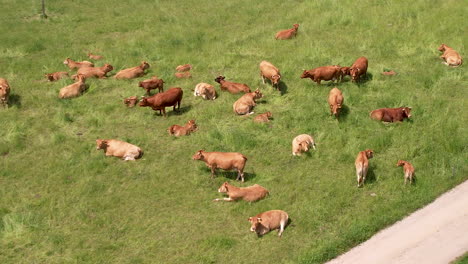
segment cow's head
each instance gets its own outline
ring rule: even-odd
[[[294,24],[293,27],[297,30],[299,28],[299,24]]]
[[[112,65],[108,64],[105,64],[104,66],[104,70],[106,73],[112,71],[114,69]]]
[[[45,74],[46,79],[48,79],[50,81],[54,81],[53,74]]]
[[[203,159],[204,156],[203,155],[204,150],[200,150],[196,152],[197,153],[193,155],[192,158],[194,160],[199,160]]]
[[[148,99],[142,96],[141,101],[140,99],[139,106],[141,107],[145,107],[149,105],[147,100]]]
[[[259,99],[263,97],[263,95],[258,88],[254,91],[254,99]]]
[[[341,110],[342,106],[341,104],[334,104],[332,107],[332,111],[334,116],[337,117],[338,117]]]
[[[281,77],[278,73],[278,75],[273,75],[271,76],[271,80],[273,85],[278,85],[279,82]]]
[[[258,233],[262,227],[261,221],[262,223],[262,218],[258,217],[249,217],[248,220],[251,224],[251,226],[250,231]]]
[[[141,69],[145,70],[149,68],[150,66],[146,61],[142,61],[140,66],[141,68]]]
[[[401,160],[398,160],[397,164],[396,165],[397,167],[402,166],[406,165],[405,164],[405,161]]]
[[[224,182],[220,187],[218,190],[218,192],[223,193],[227,193],[228,191],[228,182]]]
[[[301,76],[301,78],[312,78],[313,77],[310,73],[309,71],[305,70],[304,70]]]
[[[197,124],[196,126],[195,120],[189,120],[188,123],[187,122],[189,128],[193,131],[195,131],[197,128]]]
[[[447,46],[445,44],[441,44],[438,49],[439,51],[444,52],[446,50]]]
[[[226,78],[223,76],[219,76],[215,78],[215,81],[219,83],[222,83],[220,82]]]
[[[340,70],[343,75],[350,75],[350,67],[341,67],[341,68]]]
[[[373,150],[369,149],[365,150],[366,157],[369,159],[373,158],[374,153]]]
[[[71,58],[66,58],[63,62],[63,64],[67,65],[68,63],[69,65],[70,59]]]
[[[359,68],[355,67],[351,68],[350,69],[350,74],[352,78],[353,82],[354,81],[358,78],[359,74],[362,71]]]
[[[413,108],[409,107],[403,107],[402,110],[404,116],[408,118],[412,117],[411,116],[411,109]]]
[[[108,142],[107,140],[97,139],[96,142],[96,150],[105,149],[108,147]]]
[[[272,113],[269,111],[264,114],[268,117],[266,118],[271,118],[272,117]]]

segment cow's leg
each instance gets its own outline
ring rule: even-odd
[[[407,176],[405,174],[405,178],[404,183],[406,186],[407,182]]]
[[[214,179],[215,174],[216,164],[214,164],[210,167],[211,171],[211,179]]]
[[[357,187],[360,187],[362,179],[361,176],[361,169],[359,168],[356,169],[357,181],[358,183]]]
[[[285,222],[283,221],[280,222],[280,227],[278,232],[278,236],[281,237],[285,227]]]
[[[262,80],[263,84],[265,84],[265,78],[262,73],[260,73]]]
[[[166,114],[165,107],[162,108],[163,116],[166,117]]]
[[[232,202],[230,201],[235,201],[235,200],[229,197],[227,198],[221,198],[223,199],[218,198],[213,200],[214,201],[227,201]]]

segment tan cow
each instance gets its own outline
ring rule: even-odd
[[[68,98],[76,97],[82,94],[86,89],[85,78],[82,74],[78,74],[76,78],[78,80],[74,83],[65,87],[61,88],[59,94],[59,98],[63,99]]]
[[[281,77],[279,69],[269,62],[265,61],[262,61],[259,66],[260,70],[260,75],[262,79],[263,84],[265,84],[265,78],[267,78],[272,84],[275,88],[279,90],[279,84]]]
[[[215,171],[217,168],[225,170],[237,170],[238,174],[237,180],[241,179],[244,183],[244,169],[247,159],[243,154],[236,152],[207,152],[203,150],[199,150],[196,154],[193,155],[192,160],[199,160],[204,161],[207,166],[211,169],[211,178],[213,178],[215,174]]]
[[[118,72],[114,77],[117,79],[131,79],[143,76],[145,74],[145,70],[149,68],[150,68],[150,66],[146,61],[142,61],[141,64],[141,65],[135,67],[124,69]]]
[[[114,139],[109,139],[105,140],[101,139],[97,139],[96,142],[97,150],[103,149],[106,156],[113,156],[118,157],[126,161],[131,160],[139,159],[143,155],[143,151],[138,147],[132,144],[122,141]]]
[[[449,66],[456,67],[460,66],[462,63],[463,62],[461,57],[459,53],[450,47],[444,44],[440,44],[442,45],[437,49],[442,52],[443,52],[443,55],[440,56],[444,61],[445,64]]]
[[[8,101],[10,92],[10,88],[9,84],[7,80],[3,78],[0,78],[0,102],[4,108],[7,107],[8,107]]]
[[[94,67],[94,64],[92,62],[86,61],[76,62],[72,60],[69,58],[68,58],[62,63],[68,66],[69,68],[73,70],[73,69],[77,68],[77,69],[85,67]]]
[[[233,109],[236,114],[241,115],[250,114],[254,114],[251,111],[256,104],[256,100],[257,100],[263,97],[262,93],[261,93],[258,88],[255,92],[247,93],[245,94],[240,98],[233,104]]]
[[[285,228],[288,223],[289,218],[288,214],[284,211],[280,210],[273,210],[264,212],[252,217],[249,217],[248,220],[251,224],[250,232],[256,232],[259,237],[273,230],[278,229],[278,236],[281,237],[283,232]]]
[[[300,156],[302,152],[307,152],[310,148],[311,147],[315,150],[316,148],[314,140],[311,135],[306,134],[302,134],[295,137],[292,142],[292,154],[295,156]]]
[[[180,65],[176,67],[176,71],[179,72],[183,72],[190,71],[192,69],[192,65],[188,64],[183,64],[185,65]]]
[[[299,26],[299,24],[295,24],[294,23],[293,28],[284,30],[282,30],[276,33],[275,38],[276,39],[283,40],[290,39],[294,37],[296,37]]]
[[[82,75],[86,78],[90,78],[93,77],[103,79],[107,77],[106,74],[111,71],[113,70],[113,66],[109,64],[105,64],[104,66],[100,67],[86,67],[78,69],[77,74],[81,74]],[[73,75],[72,78],[75,79],[77,75]]]
[[[178,72],[174,73],[174,75],[175,77],[180,79],[185,78],[192,78],[192,77],[191,73],[187,71],[188,72]]]
[[[226,81],[224,76],[219,76],[215,78],[215,81],[219,83],[220,85],[221,90],[226,90],[232,94],[236,94],[242,92],[246,93],[250,93],[251,91],[248,85],[245,84],[232,82]]]
[[[86,55],[91,59],[96,60],[100,60],[104,58],[103,56],[95,54],[89,53]]]
[[[185,126],[173,125],[167,129],[168,133],[177,137],[179,136],[188,135],[192,132],[196,131],[198,128],[195,122],[195,120],[189,120]]]
[[[132,108],[133,107],[137,104],[139,100],[138,100],[137,96],[131,96],[131,97],[124,99],[124,104],[128,107]]]
[[[368,160],[372,158],[374,153],[373,150],[368,149],[368,150],[363,151],[359,152],[355,162],[356,172],[357,176],[358,186],[359,187],[363,186],[368,170],[369,166],[369,162]]]
[[[60,71],[62,72],[57,72],[46,74],[45,75],[46,79],[49,81],[54,81],[61,80],[59,79],[66,77],[64,76],[69,76],[69,74],[68,72]]]
[[[410,184],[412,184],[415,170],[411,163],[408,162],[403,160],[399,160],[396,166],[402,166],[404,171],[404,181],[405,185],[407,184],[407,180],[409,180]]]
[[[272,113],[268,111],[269,112],[266,112],[262,114],[257,115],[253,120],[255,122],[262,123],[266,122],[270,122],[270,118],[272,118]]]
[[[248,202],[252,202],[260,200],[264,198],[269,194],[268,190],[261,186],[257,184],[247,187],[237,187],[232,185],[225,181],[217,191],[221,193],[225,193],[230,197],[221,199],[219,198],[212,200],[215,201],[234,201],[243,200]]]
[[[330,91],[328,101],[330,107],[331,115],[335,115],[335,116],[337,119],[341,110],[344,99],[342,93],[339,89],[335,87]]]
[[[216,98],[216,92],[215,88],[211,85],[207,83],[200,83],[196,85],[194,92],[194,96],[201,96],[203,99],[208,100],[215,100]]]

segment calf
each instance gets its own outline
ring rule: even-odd
[[[350,68],[350,74],[353,82],[359,81],[360,77],[361,76],[366,74],[367,72],[368,65],[368,61],[366,57],[360,57],[354,62]]]
[[[173,110],[175,111],[177,106],[180,111],[180,106],[183,94],[183,90],[178,87],[174,87],[176,88],[171,88],[165,92],[159,93],[150,97],[142,98],[139,104],[140,107],[144,107],[148,106],[155,110],[159,110],[161,115],[161,110],[164,116],[166,115],[165,107],[173,106]]]
[[[350,69],[352,68],[348,67],[341,67],[340,72],[341,72],[340,76],[341,75],[340,81],[342,82],[343,81],[345,76],[349,76],[351,75],[350,73]]]
[[[219,76],[214,80],[220,84],[221,91],[222,90],[226,90],[231,93],[234,94],[241,93],[239,92],[249,93],[251,92],[250,88],[245,84],[237,83],[226,81],[224,76]]]
[[[236,152],[207,152],[203,150],[199,150],[192,158],[194,160],[199,160],[204,161],[207,166],[211,169],[211,178],[213,178],[215,174],[215,171],[217,168],[225,170],[237,170],[238,174],[236,180],[240,180],[244,183],[244,169],[247,159],[243,154]]]
[[[57,72],[46,74],[45,75],[45,76],[47,80],[53,82],[51,81],[56,81],[61,79],[62,78],[66,76],[69,76],[68,72],[60,71],[62,72]]]
[[[91,59],[95,60],[99,60],[103,59],[103,56],[90,53],[88,53],[87,56]]]
[[[262,98],[263,96],[261,92],[257,89],[255,92],[247,93],[245,94],[236,101],[233,105],[233,109],[235,113],[239,115],[252,114],[251,110],[252,110],[255,105],[256,107],[256,100]]]
[[[86,89],[85,78],[82,74],[78,74],[76,78],[78,80],[74,83],[65,87],[61,88],[59,92],[59,98],[64,99],[69,98],[76,97],[82,94]]]
[[[217,191],[221,193],[225,193],[230,197],[221,199],[219,198],[212,200],[215,201],[232,201],[243,200],[248,202],[252,202],[260,200],[264,198],[269,194],[268,190],[261,186],[257,184],[247,187],[237,187],[232,185],[225,181]]]
[[[415,170],[411,163],[408,162],[403,160],[399,160],[396,165],[397,167],[399,166],[403,166],[404,174],[405,181],[404,182],[406,186],[408,179],[410,182],[410,184],[412,184],[414,176],[414,172]]]
[[[249,217],[248,220],[251,224],[250,232],[255,232],[259,237],[273,230],[278,229],[278,236],[281,237],[283,232],[285,228],[288,223],[289,218],[288,214],[284,211],[280,210],[271,210],[259,214],[253,217]]]
[[[106,74],[111,71],[113,70],[113,66],[109,64],[105,64],[104,66],[100,67],[86,67],[78,69],[77,74],[81,74],[82,75],[86,78],[90,78],[93,77],[103,79],[103,78],[107,78]],[[72,78],[75,79],[77,75],[73,75]]]
[[[320,84],[322,80],[327,81],[332,80],[332,81],[336,80],[340,80],[341,76],[341,67],[338,65],[334,65],[330,66],[324,66],[315,68],[310,70],[306,70],[302,73],[301,78],[310,78],[310,79],[318,84]]]
[[[262,114],[257,115],[253,120],[255,122],[261,123],[266,122],[270,122],[270,118],[272,118],[272,116],[271,112],[267,111],[269,112],[266,112]]]
[[[179,136],[188,135],[192,132],[196,131],[198,128],[195,122],[195,120],[189,120],[185,126],[173,125],[167,129],[169,135],[173,135],[177,137]]]
[[[272,64],[271,63],[266,61],[262,61],[259,66],[260,70],[260,75],[262,79],[263,84],[265,84],[265,78],[269,79],[274,87],[279,90],[279,84],[281,76],[278,68],[277,68]]]
[[[69,58],[67,58],[63,63],[69,67],[72,70],[76,68],[79,69],[79,68],[88,67],[94,67],[94,65],[93,63],[88,61],[76,62],[72,60]]]
[[[368,149],[368,150],[363,151],[359,152],[357,157],[355,161],[356,173],[357,175],[358,187],[361,187],[364,183],[367,173],[369,166],[368,158],[370,160],[373,156],[373,150]]]
[[[138,100],[136,96],[131,96],[131,97],[124,99],[124,103],[127,107],[131,107],[130,108],[135,106],[138,102]]]
[[[97,150],[103,149],[106,156],[113,156],[118,157],[126,161],[131,160],[139,159],[143,155],[143,151],[138,147],[132,144],[122,141],[114,139],[102,140],[104,139],[97,139],[96,142]]]
[[[216,92],[215,88],[211,85],[207,83],[200,83],[196,85],[194,93],[194,96],[200,96],[204,99],[209,100],[215,100],[216,98]]]
[[[163,88],[164,82],[162,79],[158,79],[157,76],[154,76],[150,79],[149,79],[139,82],[139,85],[137,86],[141,87],[146,90],[148,96],[150,95],[150,91],[156,89],[160,90],[159,91],[159,92],[163,92],[164,90]]]
[[[10,92],[10,88],[9,84],[7,80],[3,78],[0,78],[0,102],[4,108],[8,107],[8,101]]]
[[[145,74],[145,70],[149,68],[150,66],[146,61],[142,61],[141,64],[141,65],[135,67],[124,69],[118,72],[115,76],[116,79],[131,79],[143,76]]]
[[[294,23],[293,28],[285,30],[280,31],[276,33],[275,38],[276,39],[283,40],[290,39],[294,37],[296,37],[298,28],[299,28],[299,24],[295,24]]]
[[[310,148],[311,147],[315,150],[316,148],[314,140],[311,135],[306,134],[302,134],[295,137],[292,142],[292,154],[295,156],[300,156],[302,152],[307,152]]]
[[[192,76],[190,72],[176,72],[174,75],[175,77],[180,79],[183,78],[192,78]]]
[[[411,117],[411,107],[402,107],[398,108],[385,108],[377,109],[373,111],[370,113],[370,117],[375,120],[387,122],[402,122],[403,120]]]
[[[184,72],[188,71],[192,69],[192,65],[188,64],[183,64],[185,65],[180,65],[176,67],[176,71],[179,72]]]
[[[337,119],[341,110],[344,99],[342,93],[339,89],[335,87],[335,88],[332,89],[329,94],[328,103],[330,107],[331,115],[334,115]]]
[[[445,64],[449,66],[456,67],[460,66],[462,63],[462,59],[459,53],[457,52],[453,49],[444,44],[440,44],[442,45],[437,49],[442,52],[443,52],[443,55],[440,56],[444,61]]]

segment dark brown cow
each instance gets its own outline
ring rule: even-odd
[[[373,111],[370,113],[370,117],[375,120],[386,122],[401,122],[405,119],[411,117],[411,107],[402,107],[398,108],[387,108],[377,109]]]
[[[276,33],[275,38],[275,39],[280,40],[290,39],[296,36],[297,35],[297,31],[299,26],[299,24],[295,24],[294,23],[293,28],[285,30],[280,31]]]
[[[176,88],[171,88],[165,92],[159,93],[150,97],[143,97],[139,104],[140,107],[144,107],[148,106],[155,110],[159,110],[161,115],[161,110],[165,117],[166,115],[165,107],[173,106],[173,110],[175,111],[177,105],[180,111],[180,106],[183,94],[183,90],[178,87],[174,87]]]
[[[315,68],[310,70],[306,70],[302,73],[301,78],[310,78],[310,79],[318,84],[320,84],[322,80],[327,81],[332,80],[332,81],[336,80],[338,81],[340,79],[341,75],[341,67],[338,65],[333,65],[331,66],[324,66]]]
[[[360,77],[361,76],[366,74],[367,72],[368,65],[368,61],[366,57],[361,57],[357,59],[350,68],[350,74],[352,78],[352,81],[359,81]]]

